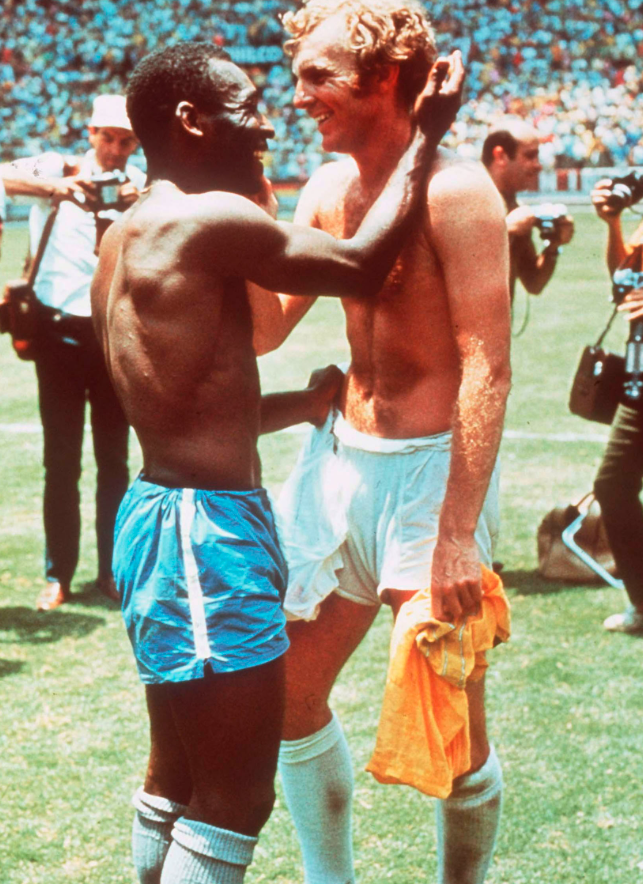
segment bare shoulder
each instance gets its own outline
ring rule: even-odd
[[[113,258],[119,250],[123,237],[123,233],[126,228],[127,222],[126,217],[121,217],[110,225],[103,235],[101,241],[99,252],[99,259],[101,264]]]
[[[217,227],[228,228],[269,217],[256,204],[242,196],[232,193],[216,191],[199,194],[186,194],[170,186],[162,187],[140,200],[122,217],[128,236],[145,235],[153,236],[164,235],[179,236],[185,241],[205,234],[210,236]]]
[[[322,165],[312,175],[300,194],[298,211],[300,215],[303,207],[309,216],[331,210],[335,207],[339,195],[346,192],[351,183],[360,176],[355,162],[349,157],[344,159]],[[297,221],[301,219],[296,217]]]
[[[468,214],[478,216],[484,214],[488,221],[492,218],[504,219],[504,207],[501,196],[482,163],[458,157],[452,153],[441,150],[435,162],[428,181],[428,203],[430,211],[452,215],[464,211]]]
[[[469,294],[478,297],[483,288],[494,293],[502,303],[509,303],[508,294],[509,269],[508,260],[508,242],[504,204],[498,191],[482,164],[441,153],[428,185],[428,236],[442,263],[451,299],[464,304]]]
[[[352,158],[347,157],[340,160],[324,164],[318,167],[309,180],[305,188],[314,187],[338,186],[345,182],[352,180],[358,175],[357,165]]]

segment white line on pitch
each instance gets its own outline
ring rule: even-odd
[[[607,434],[558,433],[541,433],[518,430],[508,429],[503,432],[504,438],[508,440],[561,442],[566,443],[592,442],[604,444],[609,440]],[[38,423],[0,423],[0,432],[11,434],[39,434],[43,431]],[[301,435],[309,432],[310,427],[306,424],[298,424],[278,432]],[[85,431],[91,431],[91,425],[85,425]]]

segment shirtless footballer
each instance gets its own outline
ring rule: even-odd
[[[246,281],[310,297],[325,290],[373,297],[384,281],[418,208],[430,161],[459,104],[463,72],[459,60],[438,62],[417,105],[418,131],[391,179],[351,240],[340,242],[322,231],[280,223],[245,196],[267,191],[260,156],[273,132],[258,108],[258,89],[227,55],[209,43],[181,43],[150,55],[139,64],[128,85],[128,113],[148,160],[148,185],[139,200],[104,236],[92,292],[93,317],[117,394],[142,446],[144,469],[125,496],[117,518],[114,572],[141,680],[145,685],[151,732],[151,752],[144,786],[135,794],[134,860],[141,883],[237,884],[242,881],[260,830],[271,813],[283,708],[283,655],[288,645],[281,604],[286,574],[267,495],[261,486],[257,433],[303,418],[317,397],[273,397],[261,399]]]
[[[284,491],[281,505],[290,578],[286,602],[291,646],[286,655],[287,705],[279,771],[302,846],[306,884],[349,884],[354,881],[350,825],[352,771],[345,739],[328,701],[336,677],[373,622],[382,601],[396,613],[405,600],[430,584],[435,616],[446,621],[477,612],[481,597],[481,561],[491,565],[491,545],[496,529],[497,486],[494,473],[510,379],[509,353],[510,325],[508,249],[503,202],[483,166],[442,153],[431,169],[422,219],[411,232],[391,273],[375,299],[342,298],[351,355],[338,409],[321,433],[314,433]],[[350,238],[413,136],[412,104],[436,52],[433,34],[421,6],[394,0],[311,0],[284,20],[296,83],[295,105],[317,120],[324,148],[350,157],[319,168],[302,192],[294,222]],[[492,855],[500,813],[501,770],[486,736],[483,681],[468,686],[472,748],[472,769],[455,783],[451,797],[437,803],[440,884],[482,883]],[[282,295],[278,301],[258,300],[255,344],[260,353],[278,346],[314,302]]]

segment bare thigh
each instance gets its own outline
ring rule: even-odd
[[[151,752],[145,790],[188,805],[187,816],[218,827],[253,836],[257,835],[268,818],[274,802],[274,780],[283,718],[284,676],[283,657],[267,664],[231,673],[214,674],[207,668],[205,678],[181,683],[148,685],[146,689],[151,729]]]
[[[330,722],[331,714],[328,702],[332,688],[343,666],[358,646],[375,619],[379,609],[378,605],[368,606],[355,603],[333,593],[323,601],[318,618],[312,621],[295,621],[288,624],[288,634],[291,644],[285,656],[286,668],[286,707],[283,736],[287,740],[296,740],[313,734]]]
[[[488,757],[490,749],[487,736],[485,702],[485,680],[484,675],[480,680],[467,682],[465,690],[468,698],[471,751],[471,765],[469,772],[477,770],[484,764]],[[388,589],[384,594],[391,606],[394,618],[396,617],[403,603],[410,599],[416,593],[414,591]]]

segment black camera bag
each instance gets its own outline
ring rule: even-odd
[[[60,199],[55,199],[46,221],[36,254],[31,263],[27,277],[7,282],[0,305],[0,332],[10,332],[14,349],[19,358],[25,360],[32,360],[36,358],[38,326],[39,303],[34,291],[34,284],[59,209]]]
[[[618,405],[622,399],[625,376],[625,357],[602,349],[601,344],[611,325],[616,314],[615,308],[596,344],[585,347],[574,377],[570,394],[569,408],[572,413],[588,420],[611,425]]]

